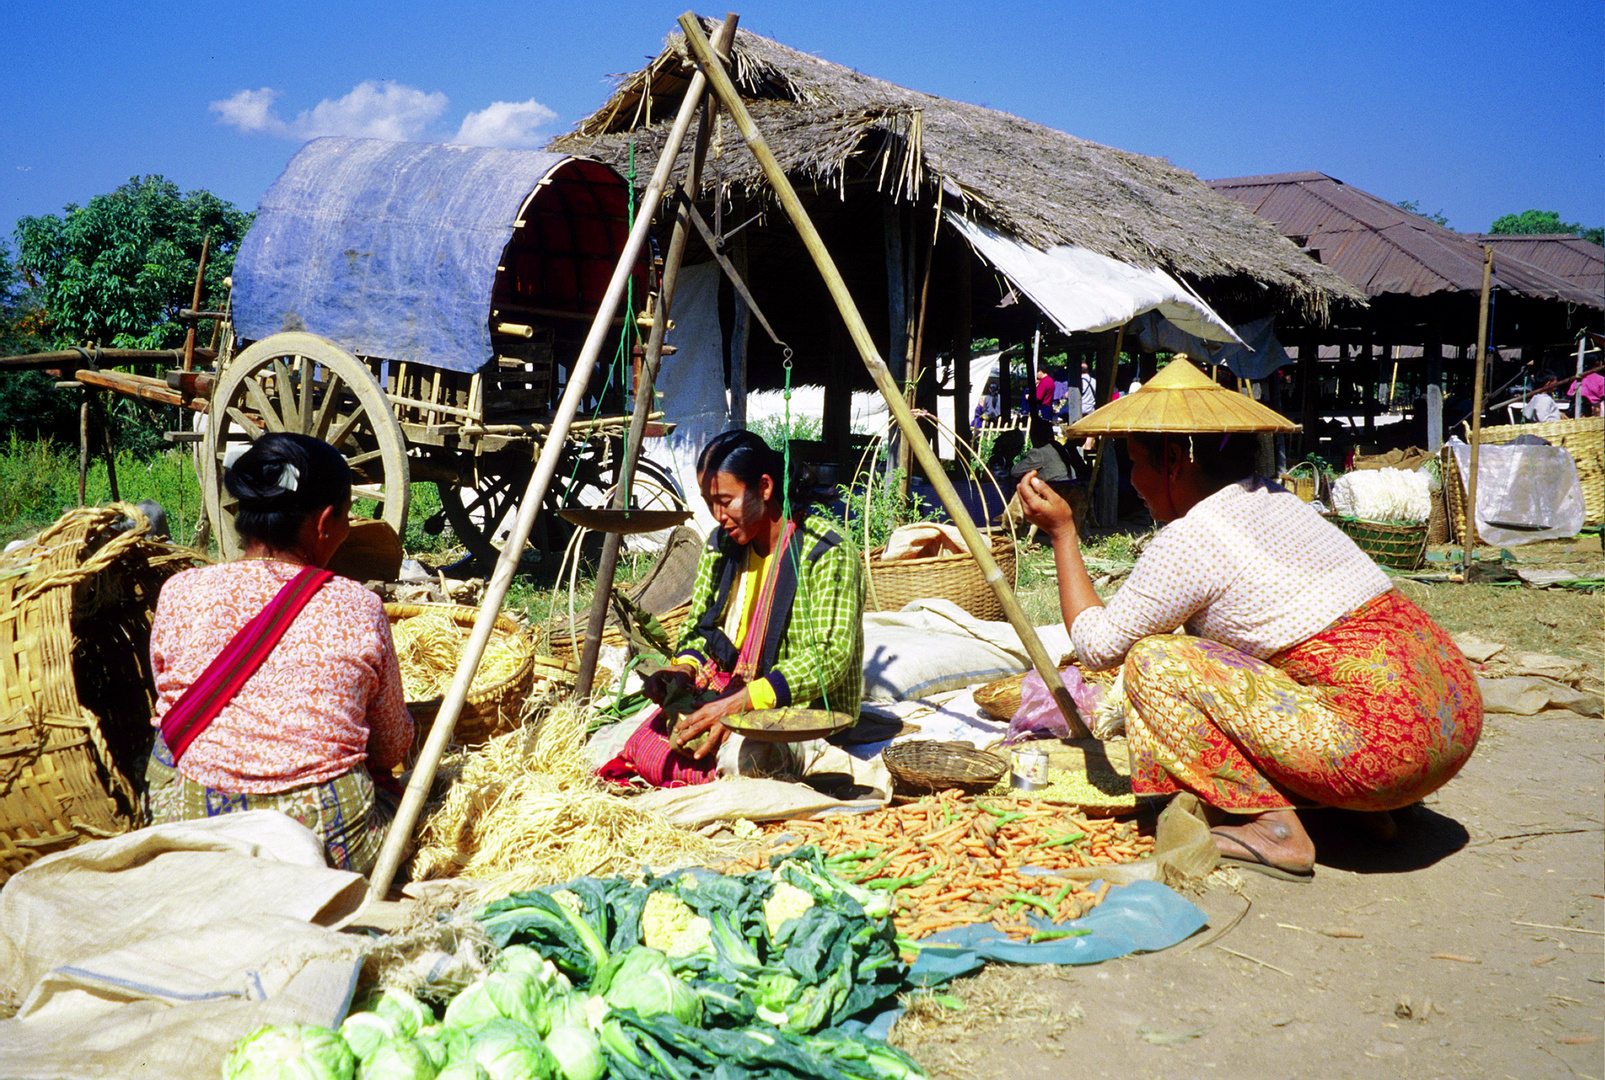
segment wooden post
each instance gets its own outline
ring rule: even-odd
[[[953,352],[954,374],[954,430],[959,438],[974,445],[972,438],[970,400],[971,393],[970,374],[973,341],[972,272],[971,253],[964,249],[959,272],[959,335]],[[963,452],[955,445],[955,457]]]
[[[1435,326],[1430,328],[1423,349],[1425,368],[1424,377],[1426,386],[1425,393],[1427,415],[1426,420],[1428,449],[1436,453],[1443,443],[1442,335]]]
[[[202,292],[210,238],[208,233],[203,239],[203,245],[193,289],[191,311],[197,311],[201,309]],[[190,372],[192,368],[195,350],[197,319],[191,319],[187,330],[184,347],[183,371]]]
[[[631,277],[681,145],[697,112],[707,79],[700,73],[692,79],[637,212],[637,216],[581,350],[570,371],[564,392],[544,440],[510,535],[490,579],[470,636],[382,847],[370,881],[368,896],[370,900],[384,900],[399,866],[404,848],[417,822],[517,568],[522,548],[529,535],[565,449],[566,439],[605,341],[611,334],[612,319]],[[710,51],[704,64],[716,64]]]
[[[729,77],[717,61],[694,13],[688,12],[677,19],[700,68],[732,116],[821,273],[865,365],[880,390],[912,450],[975,559],[1066,720],[1072,736],[1085,737],[1089,735],[1053,661],[1048,654],[990,553],[990,544],[981,535],[929,444],[922,438],[916,422],[864,324],[844,280],[786,176],[754,124]]]
[[[1300,401],[1300,425],[1299,444],[1301,456],[1305,456],[1313,452],[1317,443],[1314,425],[1318,408],[1319,368],[1319,341],[1311,334],[1301,341],[1299,348]]]
[[[691,228],[689,209],[685,203],[675,202],[675,224],[664,260],[658,305],[645,350],[617,486],[609,504],[616,509],[627,508],[626,478],[633,478],[638,463],[647,420],[654,402],[654,390],[680,269]],[[591,694],[623,538],[621,534],[605,534],[576,682],[575,696],[582,700]],[[716,114],[716,103],[710,98],[703,111],[683,192],[686,200],[694,200],[698,194],[702,169]],[[738,354],[743,375],[741,404],[744,419],[745,334],[741,336],[739,355],[732,340],[732,407],[736,400]],[[735,34],[736,17],[730,14],[715,36],[716,48],[726,54]],[[738,332],[746,305],[738,290],[736,294]]]
[[[1094,502],[1094,514],[1100,525],[1106,528],[1113,528],[1118,518],[1118,470],[1111,445],[1107,439],[1101,439],[1098,445],[1089,486]],[[1119,357],[1123,346],[1123,327],[1097,334],[1097,377],[1096,405],[1100,408],[1112,399]]]
[[[1475,359],[1474,383],[1467,488],[1463,583],[1470,583],[1473,576],[1473,553],[1477,538],[1476,510],[1477,502],[1480,434],[1483,406],[1487,343],[1488,339],[1493,255],[1492,246],[1484,246],[1483,276],[1479,311],[1477,349]]]
[[[747,427],[747,400],[749,392],[748,366],[752,321],[752,311],[740,291],[735,289],[735,325],[732,332],[730,367],[730,414],[733,427]],[[749,279],[749,263],[746,231],[737,232],[731,247],[730,258],[744,282]],[[694,188],[688,184],[692,192],[691,198],[695,198]]]

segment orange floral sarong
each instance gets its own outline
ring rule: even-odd
[[[1124,667],[1134,791],[1143,794],[1164,794],[1186,789],[1223,810],[1247,813],[1310,805],[1385,811],[1413,803],[1451,780],[1468,758],[1481,732],[1482,704],[1474,673],[1448,635],[1409,600],[1393,590],[1364,604],[1317,635],[1264,661],[1217,642],[1172,634],[1143,638],[1130,649]]]

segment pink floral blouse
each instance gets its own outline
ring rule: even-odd
[[[401,761],[411,745],[415,729],[406,708],[397,658],[381,600],[355,582],[338,576],[326,583],[298,616],[277,647],[206,730],[196,737],[179,764],[180,773],[208,787],[233,792],[274,793],[331,780],[366,763],[386,772]],[[189,570],[172,577],[162,589],[152,627],[151,653],[158,697],[155,725],[242,626],[254,618],[301,567],[271,560],[245,560]]]

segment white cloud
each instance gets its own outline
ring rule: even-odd
[[[532,99],[521,102],[496,101],[482,110],[471,112],[465,116],[453,142],[471,145],[507,148],[533,148],[546,140],[536,134],[540,128],[556,119],[556,112]]]
[[[242,90],[229,98],[210,103],[210,111],[219,115],[219,121],[249,134],[262,133],[286,139],[305,140],[328,134],[405,141],[421,138],[428,127],[445,111],[449,100],[443,92],[430,93],[395,82],[367,81],[358,84],[351,92],[338,99],[326,99],[287,122],[272,111],[278,92],[272,89]]]

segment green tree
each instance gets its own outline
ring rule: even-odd
[[[203,291],[203,307],[214,308],[224,300],[223,279],[231,272],[234,256],[250,224],[251,216],[207,191],[183,192],[160,176],[135,177],[111,193],[92,198],[86,206],[68,205],[60,215],[25,217],[16,226],[17,265],[45,319],[43,335],[51,345],[98,343],[108,347],[161,349],[181,346],[186,328],[177,318],[179,310],[189,305],[203,239],[210,234],[211,245]]]
[[[69,440],[74,437],[77,420],[73,401],[55,389],[53,379],[41,371],[0,372],[0,430],[14,438],[31,439]],[[46,347],[41,336],[43,318],[11,260],[9,249],[0,240],[0,355],[10,356],[40,351]]]
[[[1424,211],[1419,200],[1400,200],[1395,205],[1409,213],[1415,214],[1444,227],[1449,227],[1449,220],[1442,209],[1429,213]]]
[[[1489,234],[1568,234],[1578,236],[1605,247],[1605,227],[1586,228],[1580,224],[1563,222],[1556,211],[1530,209],[1518,214],[1506,214],[1495,220],[1489,228]]]

